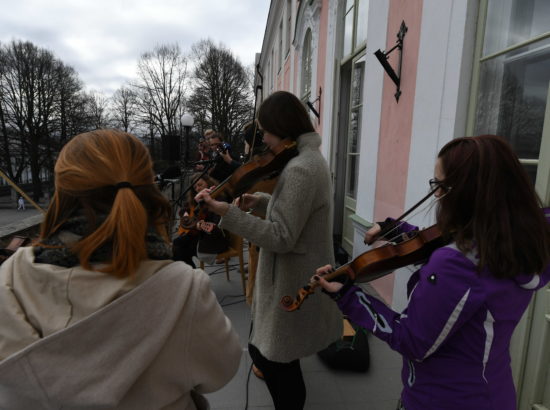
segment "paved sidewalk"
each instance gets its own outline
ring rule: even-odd
[[[4,208],[0,208],[0,228],[6,225],[10,224],[38,215],[42,215],[42,212],[38,210],[33,207],[29,207],[24,211],[17,211],[16,209]]]
[[[402,386],[400,378],[401,358],[384,343],[369,335],[370,356],[371,360],[370,369],[365,373],[359,373],[331,370],[315,355],[305,358],[301,363],[307,390],[306,410],[395,410]],[[212,286],[226,314],[230,318],[240,337],[244,352],[237,375],[223,388],[217,392],[206,395],[213,410],[245,410],[246,394],[248,387],[248,410],[273,409],[272,402],[265,383],[249,373],[251,362],[246,348],[250,325],[250,310],[244,299],[236,260],[232,260],[233,269],[230,273],[230,282],[225,279],[224,265],[206,266],[205,270],[211,275]]]

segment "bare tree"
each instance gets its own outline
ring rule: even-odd
[[[55,110],[58,92],[62,79],[59,75],[62,63],[54,57],[50,51],[38,48],[29,42],[14,41],[3,49],[5,68],[2,84],[3,89],[2,94],[4,105],[8,114],[6,116],[7,122],[21,141],[20,159],[28,158],[33,184],[34,198],[38,199],[42,192],[40,177],[41,167],[45,158],[44,142],[50,134],[50,129]],[[22,160],[22,166],[26,166],[26,162]]]
[[[122,86],[116,90],[111,99],[111,107],[113,122],[116,127],[122,129],[126,132],[131,132],[132,129],[137,118],[137,95],[134,89],[127,86]]]
[[[109,126],[108,99],[100,92],[96,91],[92,91],[88,93],[87,106],[87,110],[93,125],[95,129],[107,128]]]
[[[221,44],[216,46],[211,40],[203,40],[192,46],[192,55],[195,62],[195,68],[193,78],[193,91],[188,103],[189,110],[194,114],[198,129],[212,128],[223,133],[230,142],[235,143],[234,138],[243,125],[252,118],[253,102],[253,94],[251,78],[244,66],[234,56],[231,51]]]
[[[32,176],[34,199],[38,199],[42,193],[41,176],[45,169],[50,176],[53,170],[53,160],[60,147],[70,135],[71,113],[73,103],[81,93],[81,83],[73,69],[65,65],[48,50],[38,48],[30,42],[14,41],[0,47],[0,131],[1,135],[0,154],[0,163],[14,181],[19,181],[22,171],[29,168]]]
[[[64,65],[59,68],[60,72],[59,74],[63,79],[58,90],[59,96],[57,103],[57,114],[55,120],[57,123],[57,130],[59,134],[58,143],[60,149],[68,140],[72,136],[91,128],[92,126],[89,120],[87,122],[85,114],[77,115],[80,109],[83,111],[85,97],[83,93],[83,85],[76,72],[72,67]]]
[[[160,152],[160,148],[157,143],[161,139],[160,131],[156,124],[153,105],[150,101],[148,93],[135,87],[136,93],[136,130],[140,130],[139,134],[141,134],[145,144],[148,145],[151,155],[155,160],[159,159]]]
[[[9,128],[8,130],[7,117],[8,112],[7,110],[6,91],[5,87],[6,81],[6,77],[8,73],[6,54],[0,46],[0,131],[1,135],[0,158],[0,163],[9,177],[13,179],[15,174],[14,172],[12,160],[14,147],[12,143],[13,137],[9,134],[13,134]]]
[[[187,69],[187,62],[178,45],[162,45],[157,47],[151,52],[147,52],[142,55],[138,63],[138,80],[134,85],[138,99],[138,105],[142,119],[146,119],[151,127],[161,135],[172,135],[180,133],[179,114],[185,101]],[[152,130],[151,135],[156,134]]]

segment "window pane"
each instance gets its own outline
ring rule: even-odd
[[[489,0],[488,3],[486,28],[483,55],[489,55],[542,34],[550,31],[550,1],[546,0]]]
[[[359,157],[355,155],[349,155],[347,163],[348,163],[347,177],[348,179],[346,186],[346,195],[356,200],[357,193],[356,184],[358,179],[359,163]]]
[[[519,157],[525,159],[538,159],[539,155],[550,75],[550,42],[548,38],[545,41],[530,45],[482,63],[480,71],[480,86],[477,104],[475,134],[494,134],[501,135],[509,140]]]
[[[352,107],[361,104],[362,100],[364,65],[364,61],[360,61],[355,64],[353,74],[351,88],[352,86]]]
[[[358,7],[357,11],[358,13],[357,20],[356,41],[355,46],[361,44],[366,41],[367,37],[368,8],[369,4],[369,0],[358,0]]]
[[[349,140],[348,153],[358,153],[359,151],[360,137],[359,139],[360,134],[361,122],[361,112],[357,109],[351,112],[350,119],[350,136]]]
[[[301,86],[302,90],[302,98],[310,93],[311,87],[311,71],[312,57],[311,42],[312,38],[311,34],[311,30],[308,29],[305,36],[302,52],[302,82]]]
[[[353,11],[350,11],[345,17],[344,38],[343,57],[348,56],[352,52],[353,30]]]
[[[354,5],[354,0],[347,0],[346,3],[346,8],[345,10],[346,12],[350,10]]]

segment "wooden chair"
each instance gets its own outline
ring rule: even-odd
[[[11,239],[9,244],[4,248],[0,249],[0,264],[1,264],[14,253],[19,247],[24,246],[30,243],[31,239],[27,236],[23,236],[15,235]]]
[[[248,275],[246,283],[246,291],[245,295],[247,304],[252,306],[253,293],[256,273],[258,264],[259,254],[259,247],[251,242],[248,242]]]
[[[232,233],[228,233],[229,237],[229,248],[225,251],[216,255],[216,260],[224,259],[227,280],[230,281],[229,272],[229,260],[233,257],[239,257],[239,269],[241,276],[241,280],[242,284],[243,292],[246,296],[246,274],[244,269],[243,246],[243,239],[242,237]],[[201,259],[200,264],[200,268],[204,270],[204,263]]]

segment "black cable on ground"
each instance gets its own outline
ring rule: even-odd
[[[209,273],[207,272],[210,276],[225,272],[225,265],[222,264],[222,265],[218,267],[213,271]],[[230,273],[232,271],[237,271],[238,269],[239,264],[237,263],[233,264],[230,264],[228,265]],[[246,272],[247,269],[247,264],[244,264],[244,268]],[[214,265],[209,265],[212,266]]]
[[[227,303],[220,306],[222,307],[226,307],[232,305],[241,303],[245,302],[246,299],[243,299],[235,302]]]
[[[248,373],[247,377],[246,386],[246,398],[244,410],[248,410],[249,394],[249,387],[250,377],[252,370],[253,363],[251,363]]]
[[[217,302],[221,305],[227,297],[228,298],[236,298],[245,297],[245,295],[244,294],[241,294],[237,295],[225,295]]]

